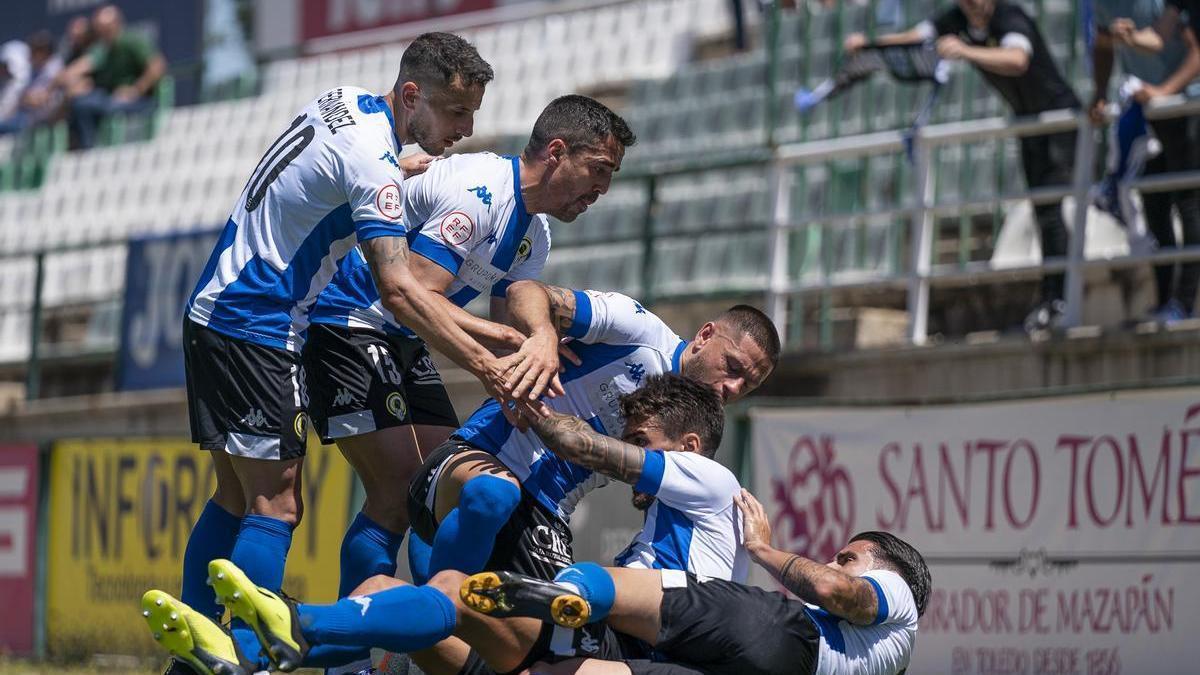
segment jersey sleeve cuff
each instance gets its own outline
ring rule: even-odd
[[[575,312],[571,326],[566,332],[567,336],[579,339],[583,338],[590,330],[592,317],[592,310],[590,297],[583,291],[576,290],[573,291],[575,299]]]
[[[493,284],[491,291],[491,297],[498,298],[505,298],[507,295],[507,291],[513,282],[513,281],[506,279],[502,279]]]
[[[662,483],[665,467],[665,461],[664,450],[645,450],[641,475],[634,487],[635,491],[651,495],[657,495]]]
[[[864,576],[863,579],[870,583],[877,597],[877,614],[871,625],[877,625],[882,623],[887,619],[888,615],[889,609],[886,597],[880,584],[874,579],[868,576]]]
[[[381,237],[388,236],[405,236],[407,232],[406,228],[403,223],[373,220],[363,220],[354,222],[358,242],[362,242]]]
[[[418,235],[413,240],[410,245],[411,250],[444,268],[453,275],[457,275],[463,260],[462,256],[443,244],[427,236]]]

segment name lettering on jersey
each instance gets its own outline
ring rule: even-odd
[[[385,151],[385,153],[379,158],[381,161],[385,161],[389,163],[393,166],[398,169],[400,168],[398,161],[394,154],[390,151]]]
[[[378,211],[384,216],[392,220],[396,220],[401,217],[403,210],[401,192],[400,187],[393,183],[390,183],[380,188],[377,193],[376,200],[376,206]]]
[[[486,265],[472,256],[464,260],[463,265],[469,273],[475,276],[483,284],[489,286],[493,284],[502,277],[502,273],[489,265]]]
[[[481,185],[473,188],[468,188],[467,192],[473,192],[481,201],[486,206],[491,206],[492,202],[492,195],[488,190],[486,186]]]
[[[644,365],[639,363],[626,361],[625,364],[629,371],[629,377],[633,380],[634,384],[640,386],[642,380],[645,374],[645,369]]]
[[[342,88],[337,88],[318,99],[318,107],[321,118],[332,134],[336,134],[338,129],[356,124],[347,105],[342,99]]]
[[[454,211],[444,217],[439,226],[442,237],[446,242],[459,246],[469,241],[473,233],[474,223],[468,215],[459,211]]]

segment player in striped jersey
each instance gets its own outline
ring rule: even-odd
[[[528,145],[519,157],[503,157],[487,152],[457,155],[433,162],[425,173],[405,180],[403,208],[411,250],[410,268],[439,299],[460,327],[488,347],[521,350],[544,364],[511,374],[515,381],[527,374],[540,379],[524,389],[557,388],[557,337],[551,330],[529,338],[505,324],[504,297],[511,282],[539,278],[551,245],[547,214],[570,223],[608,189],[626,149],[637,141],[622,118],[600,103],[585,96],[569,95],[552,100],[535,121]],[[426,454],[443,442],[458,425],[458,419],[424,343],[382,306],[363,257],[355,250],[344,258],[337,274],[315,302],[304,357],[309,382],[310,416],[324,443],[336,442],[364,484],[367,499],[343,539],[339,593],[343,596],[373,574],[394,574],[396,555],[408,523],[405,487]],[[491,321],[478,318],[461,308],[480,295],[491,296]]]
[[[188,303],[183,334],[192,439],[214,457],[218,487],[192,531],[184,557],[183,595],[212,617],[221,615],[204,584],[206,563],[215,557],[227,556],[242,563],[253,579],[271,589],[280,585],[293,530],[301,515],[299,478],[305,449],[306,382],[300,356],[312,303],[331,278],[341,257],[359,242],[387,307],[431,344],[481,379],[490,394],[506,397],[505,372],[528,358],[524,353],[500,360],[462,330],[409,266],[399,167],[380,160],[380,154],[399,154],[403,142],[414,142],[433,155],[472,132],[473,118],[493,71],[469,43],[445,32],[420,35],[405,51],[393,89],[381,97],[351,86],[331,89],[305,106],[264,155],[245,186]],[[253,646],[253,637],[241,630],[238,637]]]
[[[465,576],[457,571],[444,571],[423,587],[414,589],[389,576],[377,576],[356,590],[355,596],[330,606],[293,605],[299,613],[265,593],[258,593],[237,568],[224,560],[212,565],[214,590],[237,616],[247,617],[263,640],[275,666],[288,669],[301,664],[311,665],[346,645],[376,646],[397,651],[423,650],[418,659],[428,672],[490,673],[511,671],[552,655],[588,654],[611,658],[630,653],[637,645],[622,645],[620,636],[601,626],[575,631],[529,620],[499,621],[466,611],[458,593]],[[563,417],[550,412],[541,431],[549,437],[556,452],[581,458],[594,457],[596,467],[617,473],[630,482],[641,482],[661,499],[675,499],[674,495],[691,495],[677,504],[682,515],[718,536],[697,536],[692,551],[700,560],[727,559],[723,571],[711,566],[705,569],[726,580],[735,571],[730,550],[739,546],[732,496],[739,490],[731,474],[708,458],[714,453],[723,432],[722,405],[712,388],[677,375],[650,376],[643,387],[620,398],[620,405],[629,418],[627,439],[656,449],[635,446],[602,436],[583,423],[569,424]],[[265,667],[266,663],[237,654],[229,637],[218,627],[160,591],[149,591],[143,601],[147,621],[164,645],[185,651],[188,659],[225,661],[230,675]],[[184,625],[195,638],[190,642],[181,635]],[[163,623],[180,629],[163,633],[160,629]],[[721,501],[725,508],[712,509],[710,504]],[[468,644],[480,650],[467,655]],[[660,464],[652,457],[665,456]]]
[[[553,454],[533,431],[516,428],[502,413],[501,404],[493,400],[485,404],[444,444],[428,458],[411,483],[409,507],[414,533],[409,552],[424,542],[433,546],[427,561],[409,557],[415,580],[428,577],[444,568],[470,572],[486,569],[510,569],[546,579],[573,562],[569,518],[577,502],[589,491],[608,483],[608,476]],[[652,375],[675,371],[709,386],[727,402],[737,400],[761,384],[773,368],[779,353],[778,335],[769,319],[755,308],[737,305],[703,326],[689,343],[632,298],[620,294],[570,290],[521,281],[509,288],[509,309],[522,330],[537,330],[536,322],[551,322],[574,340],[571,344],[582,363],[567,365],[560,377],[566,394],[544,402],[554,411],[579,418],[600,434],[620,438],[625,425],[619,397],[639,387]]]

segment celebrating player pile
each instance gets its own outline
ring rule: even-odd
[[[769,318],[750,306],[734,306],[707,323],[688,342],[628,295],[552,287],[537,281],[550,250],[548,214],[569,223],[605,193],[635,135],[619,116],[589,97],[557,97],[540,115],[520,158],[477,153],[440,160],[398,158],[404,141],[435,155],[470,133],[492,70],[471,45],[453,35],[431,32],[406,49],[395,86],[383,97],[350,86],[333,89],[306,106],[255,167],[188,305],[185,346],[193,437],[215,460],[219,488],[193,530],[185,555],[182,600],[155,589],[144,595],[142,613],[155,638],[174,655],[171,671],[226,675],[302,667],[369,669],[369,648],[408,653],[428,673],[481,673],[570,668],[603,672],[828,672],[895,672],[906,667],[928,588],[928,572],[912,547],[882,532],[858,535],[828,567],[774,550],[763,509],[713,457],[722,439],[723,407],[759,387],[779,361],[780,339]],[[291,601],[279,591],[292,529],[301,517],[298,474],[304,457],[306,411],[325,443],[336,442],[363,482],[368,498],[343,539],[339,602],[324,607]],[[568,520],[580,498],[613,479],[631,485],[646,522],[612,570],[574,561]],[[425,343],[479,377],[490,397],[461,427]],[[740,585],[752,558],[812,606]],[[412,587],[394,579],[397,552],[409,521]],[[492,297],[490,321],[473,316],[462,307],[485,292]],[[226,608],[233,619],[228,630],[218,624]]]

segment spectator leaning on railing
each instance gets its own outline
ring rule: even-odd
[[[116,113],[135,113],[149,110],[154,106],[153,91],[167,69],[164,58],[143,40],[124,31],[122,15],[117,7],[105,4],[93,14],[91,29],[95,37],[93,46],[65,69],[58,84],[73,94],[69,106],[69,118],[76,145],[84,149],[95,144],[97,130],[103,119]]]
[[[958,0],[956,5],[904,32],[876,37],[874,44],[882,46],[918,43],[935,40],[941,58],[967,61],[977,68],[988,82],[1008,103],[1016,116],[1032,115],[1050,110],[1080,107],[1080,102],[1061,74],[1036,24],[1018,5],[1002,0]],[[1029,188],[1071,185],[1076,133],[1071,131],[1020,139],[1023,167]],[[1061,272],[1043,276],[1040,302],[1025,319],[1025,329],[1030,332],[1054,328],[1065,309],[1063,301],[1064,282]],[[1068,235],[1062,215],[1061,202],[1035,205],[1034,209],[1040,232],[1043,258],[1062,257],[1067,253]],[[855,51],[868,44],[863,34],[852,34],[845,40],[846,51]]]
[[[1192,0],[1160,0],[1094,0],[1095,39],[1093,50],[1095,89],[1092,111],[1094,121],[1102,122],[1115,53],[1119,54],[1123,74],[1139,78],[1144,83],[1134,97],[1140,103],[1181,92],[1200,72],[1200,49],[1194,27],[1200,18],[1200,3]],[[1171,214],[1172,205],[1178,210],[1184,246],[1200,245],[1200,189],[1191,188],[1182,190],[1144,193],[1141,198],[1147,226],[1162,248],[1177,246]],[[1200,170],[1200,116],[1150,120],[1150,125],[1161,143],[1163,152],[1146,163],[1145,175]],[[1193,316],[1200,276],[1200,262],[1179,265],[1169,263],[1155,266],[1158,307],[1155,311],[1155,319],[1166,324]],[[1187,11],[1193,28],[1186,26],[1181,12]]]

